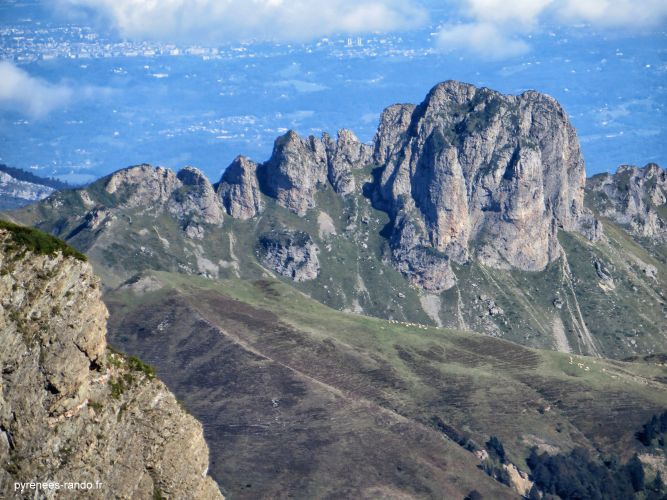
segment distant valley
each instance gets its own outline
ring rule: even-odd
[[[69,187],[66,183],[57,180],[40,177],[23,170],[6,166],[0,164],[0,210],[9,210],[19,208],[45,198],[57,190]]]

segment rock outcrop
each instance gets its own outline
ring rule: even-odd
[[[280,205],[302,216],[317,205],[315,197],[318,190],[323,187],[328,180],[336,192],[342,195],[351,193],[356,187],[352,173],[354,169],[362,167],[371,159],[371,148],[359,142],[352,132],[342,129],[338,134],[338,139],[334,142],[328,134],[324,134],[321,140],[311,135],[305,139],[300,137],[294,131],[290,131],[276,140],[271,158],[259,168],[259,179],[263,192],[276,199]]]
[[[264,192],[277,200],[280,205],[302,216],[310,209],[316,206],[315,196],[317,191],[327,181],[327,164],[326,151],[322,141],[312,136],[306,139],[301,138],[293,131],[289,131],[275,141],[272,157],[260,167],[259,174],[260,184]]]
[[[619,167],[615,174],[599,174],[587,180],[588,199],[593,207],[603,216],[607,217],[628,228],[635,236],[655,238],[662,242],[667,241],[667,171],[655,164],[651,163],[642,168],[626,165]]]
[[[104,189],[109,194],[114,195],[123,206],[133,208],[140,207],[151,208],[157,205],[161,206],[168,201],[174,190],[182,185],[176,174],[171,170],[160,167],[155,168],[147,164],[142,164],[117,171],[106,178]]]
[[[354,133],[345,129],[341,129],[335,142],[327,133],[323,134],[322,141],[324,143],[327,156],[327,177],[335,192],[344,195],[352,193],[358,188],[354,180],[353,171],[361,167],[370,162],[372,154],[372,147],[368,145],[361,143]]]
[[[318,257],[319,249],[308,234],[302,231],[293,231],[284,230],[280,231],[272,231],[261,236],[257,246],[259,257],[264,266],[283,276],[288,277],[294,281],[300,282],[314,279],[319,275],[320,266]]]
[[[17,242],[11,230],[0,229],[0,379],[0,497],[51,498],[79,494],[97,498],[222,498],[217,486],[207,474],[208,452],[199,423],[182,409],[167,388],[155,378],[152,369],[135,358],[127,358],[108,349],[106,342],[107,311],[100,298],[100,286],[88,263],[57,251],[50,255],[43,251],[50,243],[39,245],[34,249]],[[39,494],[28,487],[22,492],[14,485],[31,482],[58,484],[60,491],[44,488]],[[86,491],[69,491],[73,482]]]
[[[228,167],[223,174],[217,189],[217,193],[225,210],[231,217],[244,220],[251,218],[262,212],[264,207],[257,178],[257,164],[242,156],[238,156]]]
[[[383,167],[374,201],[389,212],[395,222],[394,255],[398,268],[414,268],[419,276],[425,248],[432,248],[431,258],[437,258],[442,267],[450,261],[464,263],[474,256],[484,264],[492,267],[540,270],[559,256],[557,229],[577,230],[586,212],[583,206],[585,175],[584,166],[575,132],[562,108],[550,97],[533,91],[512,97],[458,82],[449,81],[435,86],[419,106],[395,105],[384,111],[375,140],[374,163]],[[451,286],[452,280],[446,278],[430,285],[435,292]],[[419,284],[424,279],[407,274]]]
[[[165,211],[178,220],[182,229],[189,239],[203,239],[206,234],[205,225],[221,226],[223,222],[224,210],[220,198],[207,177],[199,170],[193,167],[186,167],[176,173],[169,169],[142,164],[117,171],[98,182],[102,185],[103,197],[96,194],[100,188],[93,185],[92,194],[84,191],[83,202],[87,208],[93,207],[89,213],[89,217],[96,217],[94,213],[104,210],[107,215],[111,214],[120,209],[136,209],[143,213],[158,216]],[[97,206],[93,198],[102,203],[102,207]]]
[[[193,167],[186,167],[178,172],[177,177],[182,185],[172,192],[168,205],[169,211],[179,219],[189,220],[216,225],[223,224],[223,208],[208,178],[199,170]]]

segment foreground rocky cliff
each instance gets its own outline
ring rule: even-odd
[[[184,411],[148,365],[110,350],[106,342],[107,310],[100,298],[100,283],[82,256],[44,235],[3,223],[0,227],[0,343],[0,495],[4,498],[72,498],[84,493],[69,490],[69,483],[86,483],[86,495],[92,498],[222,498],[214,481],[208,475],[208,450],[203,438],[201,425]],[[37,493],[24,483],[50,482],[60,484],[59,492],[47,489]]]

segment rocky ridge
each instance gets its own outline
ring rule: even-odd
[[[561,106],[551,97],[532,91],[514,97],[450,80],[434,87],[420,105],[393,105],[383,112],[373,146],[361,144],[351,131],[341,130],[336,141],[329,136],[301,138],[292,130],[276,140],[271,158],[259,166],[241,156],[234,161],[214,188],[198,170],[189,168],[177,175],[163,169],[153,170],[143,166],[115,173],[107,180],[106,191],[114,194],[121,184],[127,186],[126,204],[167,203],[171,213],[184,220],[189,237],[204,238],[204,224],[222,225],[223,211],[234,218],[249,219],[263,211],[262,193],[301,217],[317,206],[316,194],[328,183],[340,196],[364,192],[378,208],[388,213],[391,219],[390,240],[394,266],[414,284],[427,291],[438,293],[454,286],[456,279],[451,263],[464,264],[474,258],[487,267],[539,271],[561,256],[557,230],[580,231],[593,240],[600,235],[599,225],[584,206],[585,169],[576,134]],[[358,185],[353,174],[370,163],[375,167],[373,181],[364,186]]]
[[[317,207],[315,196],[328,180],[336,193],[343,195],[351,193],[357,188],[352,175],[353,170],[363,167],[371,158],[370,146],[361,143],[351,131],[340,130],[336,142],[326,133],[321,139],[311,136],[301,139],[295,131],[290,131],[276,140],[271,158],[266,163],[262,164],[258,173],[263,192],[272,197],[282,206],[301,216],[305,215],[307,210]]]
[[[371,152],[347,131],[340,132],[336,144],[328,137],[302,139],[292,131],[277,140],[271,159],[260,167],[261,189],[281,205],[302,216],[316,205],[315,194],[327,179],[337,193],[346,194],[359,190],[351,173],[371,162],[376,168],[374,182],[365,190],[376,205],[389,214],[392,222],[391,244],[395,266],[416,285],[428,291],[439,292],[452,287],[456,280],[450,262],[463,264],[474,258],[488,267],[540,271],[560,256],[561,249],[557,239],[558,229],[579,230],[592,239],[599,236],[600,227],[584,207],[585,170],[576,135],[564,111],[553,98],[533,91],[511,96],[449,80],[434,87],[421,105],[394,105],[384,110]]]
[[[238,156],[225,171],[217,188],[217,193],[225,210],[231,217],[243,220],[251,218],[262,212],[264,207],[257,179],[257,164],[242,156]]]
[[[667,172],[656,164],[651,163],[642,168],[628,165],[620,166],[614,174],[605,173],[594,176],[587,181],[587,188],[591,203],[601,216],[609,218],[622,225],[629,228],[634,235],[641,237],[654,238],[662,242],[667,242]]]
[[[11,231],[0,228],[0,343],[3,347],[0,351],[0,463],[0,495],[33,498],[36,491],[15,492],[14,482],[41,481],[91,483],[90,498],[222,498],[215,482],[208,475],[208,452],[200,424],[183,410],[166,387],[155,378],[152,369],[135,358],[129,358],[109,350],[106,341],[107,310],[100,298],[100,285],[89,264],[74,257],[66,257],[60,252],[50,255],[17,242]],[[53,498],[54,491],[42,491],[38,498]],[[63,489],[58,496],[69,493]]]
[[[219,225],[223,224],[223,213],[242,220],[254,217],[263,211],[262,192],[276,199],[279,204],[302,216],[311,208],[316,206],[315,193],[328,181],[337,193],[344,195],[352,192],[357,188],[351,171],[365,165],[371,156],[370,146],[361,143],[351,131],[341,130],[335,142],[327,133],[320,139],[313,137],[303,139],[291,131],[277,139],[271,158],[263,164],[259,165],[242,156],[237,157],[224,172],[222,177],[216,185],[212,185],[205,175],[195,167],[187,167],[176,173],[168,169],[144,164],[120,170],[108,176],[104,182],[104,192],[113,196],[116,203],[127,208],[142,208],[158,212],[165,207],[173,215],[184,222],[184,230],[196,224],[197,230],[188,233],[196,239],[201,239],[205,233],[202,224]]]

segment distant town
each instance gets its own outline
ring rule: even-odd
[[[263,56],[252,49],[256,46],[265,48],[267,44],[250,42],[227,46],[208,47],[196,45],[184,45],[146,41],[113,40],[102,36],[89,27],[72,25],[51,27],[42,27],[36,22],[34,28],[25,27],[26,22],[18,26],[0,27],[0,58],[21,63],[29,63],[41,60],[45,61],[61,58],[76,59],[119,58],[123,57],[194,56],[204,59],[251,58]],[[324,38],[305,44],[276,43],[271,45],[277,49],[282,47],[288,52],[293,48],[309,52],[325,49],[332,50],[337,56],[352,56],[399,55],[404,57],[412,55],[424,55],[433,51],[427,47],[416,48],[416,44],[407,44],[402,36],[383,34],[369,37],[346,37]]]

